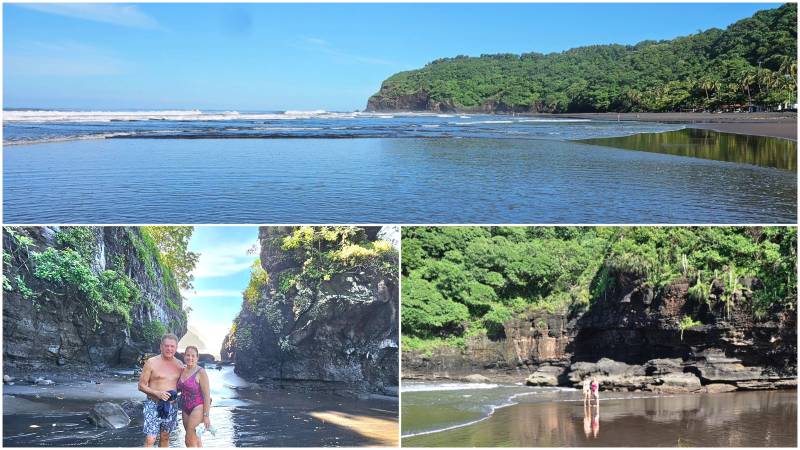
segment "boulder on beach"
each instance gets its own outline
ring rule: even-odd
[[[689,373],[668,373],[656,379],[657,384],[651,388],[653,391],[665,393],[680,393],[695,392],[701,390],[701,383],[699,378],[693,374]]]
[[[763,368],[759,367],[749,367],[744,365],[740,359],[732,357],[728,357],[722,350],[716,349],[710,349],[698,355],[702,359],[694,364],[703,380],[712,383],[735,383],[739,384],[743,382],[752,382],[756,384],[765,382],[770,377],[762,375]]]
[[[131,420],[128,415],[121,406],[110,402],[103,402],[94,405],[89,413],[89,421],[99,427],[113,429],[118,429],[128,426]]]
[[[538,370],[527,377],[525,384],[529,386],[558,386],[558,378],[564,372],[564,368],[553,366],[542,366]]]
[[[733,385],[724,383],[713,383],[707,385],[703,387],[702,392],[709,393],[722,393],[729,392],[737,390],[737,387]]]
[[[143,415],[143,402],[139,400],[129,400],[125,401],[120,405],[127,415],[133,420],[142,419]]]
[[[52,380],[46,379],[42,377],[39,377],[34,380],[33,384],[37,385],[42,386],[52,385],[55,384]]]
[[[644,369],[640,366],[634,365],[630,365],[607,358],[602,358],[595,363],[587,362],[579,362],[575,363],[571,366],[570,379],[573,383],[580,384],[585,377],[590,376],[635,376],[644,375]]]
[[[466,382],[473,383],[486,383],[490,381],[489,378],[479,374],[472,374],[463,378],[462,380]]]

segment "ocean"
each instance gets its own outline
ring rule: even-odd
[[[6,223],[581,223],[786,223],[796,221],[797,175],[782,153],[796,153],[796,142],[765,138],[771,158],[740,157],[741,150],[715,152],[723,157],[676,153],[674,146],[698,147],[697,140],[687,139],[683,125],[553,118],[545,116],[498,116],[443,114],[385,114],[313,111],[248,112],[203,111],[124,111],[112,112],[15,110],[4,112],[4,219]],[[641,151],[604,139],[659,135],[665,137]],[[735,141],[746,152],[762,153],[759,143],[741,143],[741,138],[726,136],[714,142]],[[705,132],[706,142],[720,133]]]

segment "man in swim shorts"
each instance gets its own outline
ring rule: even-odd
[[[173,334],[165,334],[161,340],[160,348],[161,354],[148,359],[143,367],[138,386],[139,391],[145,393],[147,397],[143,404],[145,447],[152,447],[158,436],[159,440],[159,447],[169,447],[169,434],[177,428],[177,417],[176,386],[184,365],[174,356],[177,350],[178,338]]]
[[[582,386],[584,405],[590,405],[591,403],[591,379],[586,377],[583,381]]]

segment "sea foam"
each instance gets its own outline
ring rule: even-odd
[[[466,390],[483,389],[492,389],[497,388],[501,385],[488,383],[438,383],[436,384],[427,383],[423,384],[403,384],[401,387],[401,392],[415,392],[438,391]]]

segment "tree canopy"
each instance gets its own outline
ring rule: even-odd
[[[146,226],[142,228],[147,237],[151,238],[158,249],[160,261],[171,270],[178,285],[184,289],[192,289],[193,276],[192,272],[199,259],[200,254],[187,250],[193,231],[193,227],[187,226]]]
[[[540,53],[482,55],[478,57],[460,56],[435,60],[421,69],[397,73],[384,81],[379,92],[370,99],[369,107],[373,109],[395,109],[402,97],[427,98],[427,104],[446,110],[500,112],[581,112],[676,111],[684,109],[718,109],[724,105],[758,105],[772,106],[795,103],[797,96],[797,4],[789,3],[775,9],[761,11],[722,30],[712,29],[676,39],[660,41],[643,41],[635,45],[593,45],[545,55]]]
[[[794,227],[403,227],[402,302],[402,329],[404,344],[412,348],[431,340],[450,340],[483,333],[491,338],[502,337],[504,323],[519,314],[538,310],[551,312],[576,313],[590,308],[594,301],[604,295],[611,280],[616,274],[624,273],[657,290],[679,279],[688,280],[693,289],[689,292],[708,302],[708,288],[713,279],[722,282],[730,294],[741,277],[757,277],[762,284],[754,290],[749,310],[760,316],[772,307],[793,307],[796,302],[797,235]],[[733,295],[723,296],[720,301],[734,301]]]

